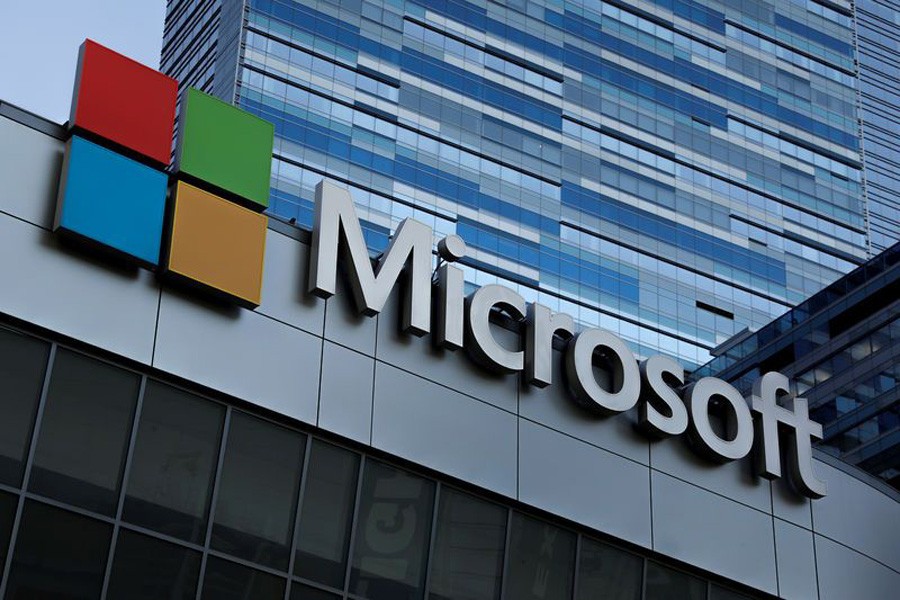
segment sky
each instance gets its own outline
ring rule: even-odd
[[[26,0],[4,2],[0,27],[0,99],[60,123],[68,120],[79,46],[87,37],[153,68],[158,69],[166,0]]]

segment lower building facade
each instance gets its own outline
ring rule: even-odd
[[[559,385],[537,388],[479,369],[462,351],[450,352],[399,331],[400,312],[393,297],[378,317],[359,316],[346,289],[325,301],[306,294],[310,235],[273,222],[267,232],[262,304],[255,310],[223,305],[66,244],[51,232],[65,133],[53,124],[0,103],[0,408],[0,557],[4,598],[353,598],[358,600],[668,598],[888,598],[900,587],[900,500],[894,489],[822,453],[812,463],[828,494],[819,500],[804,499],[781,482],[754,477],[749,458],[717,466],[695,455],[681,437],[652,442],[636,431],[633,411],[605,419],[585,411]]]

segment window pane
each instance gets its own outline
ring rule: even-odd
[[[705,600],[707,584],[705,580],[660,565],[652,562],[648,562],[645,600]]]
[[[437,529],[432,564],[430,595],[431,600],[492,600],[499,597],[507,518],[507,509],[457,491],[443,488],[440,497]]]
[[[346,569],[350,527],[352,519],[358,477],[359,455],[317,440],[312,445],[302,505],[294,570],[294,575],[338,588],[343,588]]]
[[[641,594],[643,559],[637,556],[594,540],[583,538],[579,568],[578,600],[640,600]]]
[[[285,581],[276,576],[233,563],[229,561],[210,556],[207,561],[203,587],[202,600],[283,600],[285,593]]]
[[[290,596],[291,600],[340,600],[341,596],[297,583],[292,583],[291,592]]]
[[[24,508],[23,518],[17,540],[8,581],[7,600],[33,600],[37,598],[50,598],[62,600],[96,600],[100,595],[112,528],[106,524],[33,501],[28,501]]]
[[[745,595],[723,587],[713,584],[710,591],[710,600],[751,600],[749,596]]]
[[[35,415],[39,401],[49,352],[49,344],[5,329],[0,329],[0,411],[4,417],[0,421],[0,482],[17,487],[21,485],[25,459],[32,433]]]
[[[508,572],[508,583],[505,595],[506,600],[566,600],[571,599],[575,557],[575,534],[535,519],[514,513],[512,518]]]
[[[212,548],[274,568],[287,571],[298,490],[305,447],[305,436],[245,414],[235,411],[232,418],[218,494],[212,540]]]
[[[124,460],[140,381],[137,375],[66,350],[60,350],[56,356],[31,475],[30,490],[86,509],[110,515],[115,513]]]
[[[195,597],[201,557],[199,553],[144,535],[121,529],[117,542],[106,600],[155,600],[163,598],[170,600],[191,600]]]
[[[422,598],[425,562],[430,534],[433,505],[434,483],[376,462],[368,462],[365,469],[355,540],[350,587],[351,592],[372,600],[399,600]]]
[[[221,406],[157,382],[150,381],[146,388],[128,482],[123,517],[127,521],[176,537],[197,543],[204,543],[210,493],[218,455],[225,409]]]
[[[18,501],[18,497],[5,493],[0,493],[0,565],[4,564],[5,560]]]

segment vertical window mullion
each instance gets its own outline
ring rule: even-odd
[[[429,542],[427,550],[428,554],[426,558],[425,571],[425,577],[423,593],[423,599],[428,600],[429,598],[431,579],[431,567],[434,554],[439,514],[438,515],[440,501],[442,484],[438,480],[435,487],[435,495],[433,505],[432,521]]]
[[[107,559],[107,564],[100,599],[105,600],[112,569],[114,552],[116,547],[128,481],[129,474],[143,405],[143,401],[148,379],[146,376],[142,376],[132,424],[132,428],[122,474],[120,478],[120,492],[117,505],[111,541]]]
[[[356,492],[350,531],[350,539],[347,552],[347,564],[343,586],[343,597],[347,599],[349,592],[349,586],[352,569],[353,557],[356,541],[356,532],[359,515],[360,504],[363,482],[363,478],[367,460],[367,456],[363,454],[360,460]]]
[[[292,539],[287,568],[288,576],[287,584],[285,588],[285,593],[284,600],[289,600],[291,592],[295,560],[295,555],[298,545],[300,521],[308,476],[308,470],[312,448],[313,437],[310,435],[306,435],[306,445],[297,500],[295,510],[295,515]]]
[[[213,489],[209,501],[210,502],[208,514],[207,528],[203,544],[203,550],[198,578],[195,600],[201,600],[201,596],[202,592],[212,533],[221,474],[225,457],[225,452],[233,410],[232,406],[227,406],[223,426],[222,434],[213,483]]]

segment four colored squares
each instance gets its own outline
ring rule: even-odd
[[[173,175],[166,170],[171,155],[178,82],[89,40],[81,48],[70,122],[70,135],[60,185],[55,230],[182,281],[188,282],[241,304],[254,307],[260,305],[267,218],[260,213],[267,207],[274,131],[272,124],[192,88],[183,92]]]

